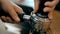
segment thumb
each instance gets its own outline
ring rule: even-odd
[[[19,14],[24,13],[21,7],[17,6],[19,7],[15,6],[14,7],[15,11]]]

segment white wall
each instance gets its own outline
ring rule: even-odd
[[[23,5],[30,6],[34,8],[34,0],[23,0],[25,1],[21,4]],[[18,2],[22,0],[10,0],[12,1],[18,4],[20,3]]]

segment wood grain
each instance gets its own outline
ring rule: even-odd
[[[60,11],[56,11],[55,9],[54,14],[54,20],[53,18],[52,22],[50,26],[50,30],[48,30],[46,34],[60,34]]]

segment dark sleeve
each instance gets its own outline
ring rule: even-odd
[[[56,6],[55,8],[56,10],[60,10],[60,0],[59,2]]]

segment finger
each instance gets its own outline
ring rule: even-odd
[[[59,3],[60,0],[53,0],[53,2],[52,3],[56,5],[58,3]]]
[[[33,12],[36,13],[38,12],[40,1],[38,0],[34,0],[34,7],[35,5]]]
[[[48,7],[46,7],[42,10],[45,12],[50,12],[55,9]]]
[[[12,23],[13,21],[10,17],[6,17],[7,21],[7,22]]]
[[[9,12],[10,16],[12,17],[14,21],[19,22],[20,20],[15,10],[13,9],[12,8]]]
[[[47,3],[46,1],[44,5],[47,6],[53,7],[57,5],[55,4],[58,4],[59,0],[54,0],[51,2],[47,1]]]
[[[15,10],[16,11],[20,14],[22,12],[22,8],[21,8],[17,5],[14,3],[10,1],[10,2]]]
[[[4,22],[8,21],[7,20],[5,16],[1,16],[2,21]]]
[[[54,9],[53,8],[45,7],[44,10],[44,12],[49,12],[48,15],[49,19],[53,19],[53,13]]]
[[[43,5],[47,6],[52,7],[56,5],[52,4],[52,2],[48,2],[50,1],[44,3],[46,4]]]
[[[53,10],[50,12],[49,13],[48,15],[49,19],[53,19],[53,17],[54,11]]]
[[[7,18],[7,22],[12,23],[16,24],[15,23],[17,24],[18,23],[20,22],[13,21],[10,17],[5,17]]]
[[[19,14],[24,13],[22,9],[22,8],[14,6],[15,11]]]

